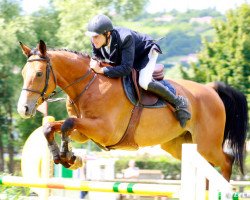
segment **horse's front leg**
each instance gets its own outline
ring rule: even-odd
[[[63,128],[62,126],[62,130],[61,145],[60,154],[60,158],[62,162],[61,163],[67,168],[68,168],[72,165],[73,165],[76,160],[76,157],[72,151],[71,142],[69,136],[71,132],[71,130],[65,130],[64,126]]]
[[[58,121],[54,122],[49,122],[43,125],[43,129],[44,135],[47,140],[49,149],[52,154],[54,163],[57,164],[61,163],[60,162],[60,151],[58,146],[56,142],[55,141],[55,132],[59,132],[61,131],[61,127],[64,122],[65,121]]]
[[[104,123],[106,122],[104,120],[96,119],[91,119],[87,118],[83,119],[77,118],[70,118],[66,120],[65,121],[61,128],[62,139],[60,156],[61,160],[65,163],[62,165],[66,166],[69,165],[71,169],[71,165],[75,163],[77,158],[72,152],[70,145],[70,137],[72,133],[76,130],[81,133],[84,133],[85,137],[89,139],[90,138],[98,142],[98,143],[105,144],[108,140],[109,137],[107,133],[111,133],[111,132],[110,128],[105,128],[111,126],[107,126],[108,122]]]
[[[61,133],[62,137],[61,138],[61,142],[60,157],[61,163],[64,167],[72,169],[76,169],[82,166],[82,157],[77,156],[76,157],[72,151],[71,143],[71,139],[75,140],[75,141],[83,143],[84,142],[88,140],[89,138],[85,136],[85,135],[81,133],[76,129],[74,128],[73,124],[73,119],[77,119],[75,118],[70,118],[71,120],[65,120],[65,121],[61,128]]]

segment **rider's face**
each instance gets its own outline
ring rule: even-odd
[[[95,47],[95,48],[99,49],[100,48],[105,44],[106,40],[105,36],[102,34],[101,35],[97,35],[92,37],[91,40]]]

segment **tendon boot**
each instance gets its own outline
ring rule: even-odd
[[[163,85],[159,82],[150,82],[148,86],[148,91],[152,92],[152,93],[156,94],[161,97],[172,105],[175,109],[175,115],[178,120],[180,123],[181,127],[183,127],[183,129],[186,125],[187,119],[188,121],[191,117],[191,115],[189,111],[188,110],[188,101],[185,97],[181,96],[177,96],[174,94]]]

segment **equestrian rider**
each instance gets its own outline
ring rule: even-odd
[[[129,75],[133,66],[139,73],[139,84],[142,88],[158,95],[171,104],[175,109],[175,113],[176,117],[179,121],[181,126],[185,128],[186,121],[190,119],[191,115],[188,110],[188,100],[182,96],[177,96],[174,94],[159,82],[152,79],[152,75],[155,67],[158,55],[161,51],[160,47],[155,43],[152,38],[147,35],[136,32],[127,28],[113,27],[111,20],[106,15],[100,14],[91,19],[88,24],[86,35],[91,37],[91,40],[93,52],[93,57],[90,62],[90,67],[97,73],[103,74],[108,77],[112,78],[116,78]],[[116,67],[100,67],[100,62],[97,60],[101,60],[111,64]]]

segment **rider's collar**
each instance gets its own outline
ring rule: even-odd
[[[109,43],[105,46],[104,47],[107,53],[111,52],[110,51],[110,48],[111,44],[112,36],[110,35]]]

